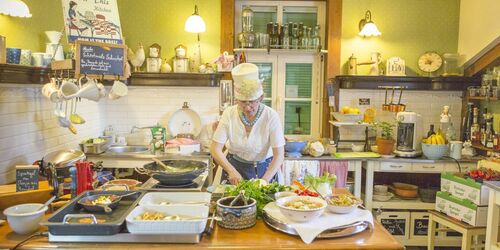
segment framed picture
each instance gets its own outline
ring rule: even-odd
[[[387,58],[386,69],[386,75],[391,76],[406,76],[405,71],[405,62],[402,58],[398,57],[392,57],[388,59]]]

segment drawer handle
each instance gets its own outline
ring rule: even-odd
[[[434,166],[421,166],[425,169],[433,169],[436,167]]]
[[[401,168],[404,166],[400,165],[390,165],[391,168]]]

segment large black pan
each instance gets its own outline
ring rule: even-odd
[[[106,194],[88,195],[78,200],[78,204],[84,208],[86,210],[90,212],[102,212],[109,213],[118,206],[119,203],[123,196],[124,197],[129,196],[134,194],[137,192],[133,192],[124,195]],[[111,202],[107,204],[95,204],[94,202],[102,196],[104,196],[108,197]]]
[[[159,181],[161,185],[176,186],[184,185],[192,183],[198,176],[206,171],[207,164],[201,161],[185,160],[162,160],[163,166],[155,162],[146,164],[141,168],[136,168],[136,171],[142,174],[146,174]]]

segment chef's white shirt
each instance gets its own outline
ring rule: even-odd
[[[224,144],[228,141],[227,146],[230,154],[234,154],[243,159],[249,161],[262,161],[272,156],[272,148],[280,147],[285,145],[284,135],[280,119],[278,113],[268,106],[264,106],[261,116],[253,126],[247,137],[246,129],[239,116],[237,104],[226,109],[223,113],[213,137],[213,141]]]

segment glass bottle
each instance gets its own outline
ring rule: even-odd
[[[299,43],[300,43],[300,48],[303,49],[308,49],[308,42],[309,44],[308,35],[308,28],[307,26],[303,26],[303,33]],[[309,36],[310,38],[310,33]]]
[[[493,136],[492,125],[492,121],[490,120],[488,120],[486,124],[485,141],[484,145],[488,148],[493,148]]]
[[[479,109],[476,107],[474,107],[473,110],[473,122],[471,128],[471,141],[474,143],[478,143],[480,139],[480,129],[478,121],[479,113]]]
[[[289,24],[285,24],[283,25],[282,34],[282,48],[285,49],[290,49],[290,45]]]
[[[434,134],[435,134],[434,129],[434,125],[432,124],[431,123],[429,131],[427,133],[427,137],[429,137]]]
[[[473,114],[473,110],[474,104],[470,102],[467,105],[466,119],[465,122],[464,126],[463,137],[465,141],[470,140],[471,140],[472,136],[471,135],[472,120]]]
[[[320,46],[320,37],[319,33],[320,27],[319,25],[316,25],[312,31],[310,43],[310,47],[313,49],[318,49]]]
[[[454,127],[453,128],[453,123],[449,123],[449,127],[448,125],[445,136],[448,141],[451,141],[456,140],[456,131]]]
[[[303,48],[302,41],[303,36],[304,38],[304,26],[302,22],[300,22],[298,26],[298,47],[299,49]]]
[[[291,47],[293,49],[298,49],[299,44],[298,33],[298,27],[294,23],[292,30]]]
[[[278,24],[276,23],[274,23],[272,27],[272,32],[270,38],[271,42],[270,43],[271,48],[278,48],[279,46],[279,35]]]

